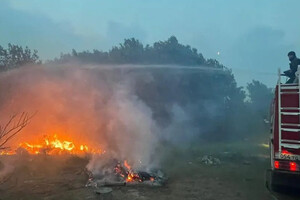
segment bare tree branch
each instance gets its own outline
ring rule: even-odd
[[[3,136],[4,133],[5,135],[5,129],[6,131],[7,127],[9,127],[11,123],[16,116],[16,114],[12,116],[11,116],[9,120],[6,124],[3,129],[0,133],[0,138],[4,137]]]
[[[4,145],[15,136],[25,127],[30,123],[30,121],[35,114],[31,115],[28,115],[28,113],[24,112],[19,115],[17,114],[12,115],[8,121],[4,126],[0,126],[0,150],[8,149],[9,148],[4,146]]]

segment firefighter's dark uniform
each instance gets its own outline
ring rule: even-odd
[[[300,59],[296,57],[290,62],[290,70],[285,71],[284,74],[289,77],[289,80],[285,83],[294,83],[294,81],[296,77],[296,75],[295,74],[298,69],[298,65],[300,65]]]

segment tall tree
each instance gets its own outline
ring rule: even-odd
[[[5,71],[11,69],[17,68],[23,66],[27,64],[35,64],[40,63],[39,58],[37,54],[37,50],[35,50],[31,51],[28,47],[23,48],[22,46],[14,45],[9,43],[7,49],[3,48],[5,47],[0,46],[0,71]]]
[[[267,86],[260,82],[255,80],[251,81],[253,82],[247,84],[247,89],[249,93],[249,95],[250,105],[253,111],[258,112],[261,116],[265,118],[267,117],[269,108],[273,97],[273,93],[272,89],[267,87]]]

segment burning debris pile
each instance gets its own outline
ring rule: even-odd
[[[90,177],[87,184],[85,185],[88,187],[94,187],[96,188],[108,186],[118,186],[133,185],[140,184],[152,186],[162,186],[165,182],[166,184],[167,179],[163,173],[159,170],[150,170],[149,172],[145,171],[137,170],[133,170],[126,160],[123,163],[119,162],[114,163],[115,166],[110,169],[114,169],[106,171],[106,173],[99,176],[95,175],[95,177],[90,171],[89,173],[89,177]]]
[[[10,150],[0,151],[4,158],[10,158],[6,155],[20,154],[26,158],[29,153],[28,159],[37,160],[45,155],[50,159],[63,159],[65,155],[84,157],[88,159],[87,168],[89,179],[87,186],[100,187],[111,185],[149,185],[158,186],[163,185],[166,181],[165,175],[159,170],[152,170],[158,165],[160,157],[156,153],[159,138],[157,134],[160,129],[153,117],[152,109],[141,99],[137,95],[132,81],[136,79],[135,75],[124,76],[123,72],[114,70],[106,70],[98,69],[84,70],[79,66],[51,68],[28,68],[15,71],[0,79],[1,87],[5,83],[9,89],[7,99],[15,99],[2,103],[0,121],[7,121],[6,117],[12,112],[23,110],[30,112],[38,111],[35,117],[22,133],[9,143]],[[83,176],[83,185],[87,182],[87,177]]]

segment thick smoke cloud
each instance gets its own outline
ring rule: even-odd
[[[104,65],[95,66],[74,64],[62,66],[27,66],[0,74],[0,122],[5,123],[12,114],[23,112],[36,113],[27,127],[7,145],[15,149],[23,142],[36,143],[46,136],[51,136],[55,134],[60,138],[79,144],[85,144],[94,149],[100,148],[105,151],[104,155],[92,157],[87,167],[94,173],[101,172],[112,167],[107,165],[117,161],[127,160],[134,168],[151,168],[160,167],[163,155],[163,151],[170,147],[188,146],[204,139],[224,139],[234,134],[230,121],[246,121],[235,116],[234,108],[239,109],[244,100],[229,71],[219,68],[207,67],[163,66],[143,66],[133,65],[111,66]],[[230,117],[225,117],[230,113]]]
[[[19,143],[24,142],[38,141],[45,135],[51,135],[56,134],[63,137],[78,143],[87,144],[95,149],[99,147],[113,158],[121,161],[126,159],[134,165],[142,163],[146,165],[150,164],[151,160],[151,155],[155,149],[157,143],[155,135],[157,130],[156,124],[152,117],[152,110],[134,94],[133,88],[134,78],[126,72],[118,69],[110,70],[98,68],[90,69],[84,69],[76,66],[68,67],[55,67],[27,67],[1,74],[0,81],[0,93],[1,109],[0,121],[5,123],[12,114],[25,111],[31,113],[36,113],[31,122],[9,145],[13,148],[17,147]],[[89,166],[93,169],[93,163]]]

